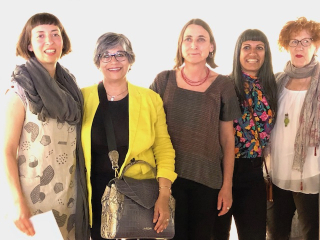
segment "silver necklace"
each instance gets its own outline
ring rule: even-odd
[[[110,98],[110,101],[114,101],[117,96],[119,96],[127,91],[129,89],[126,89],[126,90],[117,95],[111,95],[107,93],[107,94]]]

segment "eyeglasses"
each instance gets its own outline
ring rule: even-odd
[[[114,56],[117,61],[120,62],[125,61],[127,57],[127,52],[125,51],[119,51],[113,54],[107,53],[99,54],[98,56],[101,60],[102,62],[106,63],[110,62],[113,56]]]
[[[299,43],[300,42],[302,46],[307,47],[311,45],[313,39],[311,38],[305,38],[301,40],[300,41],[296,39],[293,39],[289,41],[289,46],[292,47],[296,47]]]

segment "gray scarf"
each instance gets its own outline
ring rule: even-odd
[[[319,99],[320,93],[320,64],[317,59],[313,57],[310,63],[302,68],[297,68],[292,65],[291,61],[288,62],[284,70],[284,72],[276,75],[276,78],[278,86],[278,94],[280,94],[283,90],[290,78],[302,78],[311,77],[311,83],[306,95],[300,114],[299,121],[300,124],[295,138],[295,142],[294,146],[295,150],[293,164],[292,168],[301,172],[303,172],[303,168],[305,161],[308,147],[313,147],[318,148],[320,144],[320,103]]]
[[[58,62],[56,68],[56,77],[57,81],[51,77],[45,68],[38,62],[36,58],[31,58],[24,65],[17,66],[12,76],[14,80],[18,82],[25,91],[30,107],[31,112],[38,115],[38,119],[45,122],[47,118],[57,119],[60,123],[66,121],[71,125],[75,125],[81,121],[83,98],[72,74],[70,74],[68,70],[63,68]]]
[[[85,172],[84,157],[81,142],[81,128],[83,111],[83,98],[81,92],[76,83],[74,76],[57,62],[56,71],[56,80],[51,77],[47,71],[38,61],[34,56],[28,60],[25,64],[16,67],[12,75],[12,81],[16,81],[24,90],[32,113],[37,114],[40,121],[46,121],[47,118],[57,119],[60,123],[65,121],[72,125],[77,125],[77,155],[76,159],[77,192],[76,215],[75,229],[76,233],[76,239],[83,240],[89,239],[89,232],[87,196],[87,190]]]

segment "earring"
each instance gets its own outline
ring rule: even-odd
[[[213,58],[213,52],[209,52],[209,58]]]

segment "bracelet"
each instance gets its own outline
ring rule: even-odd
[[[170,191],[170,195],[172,192],[171,191],[171,187],[167,186],[159,186],[159,193],[162,188],[166,188]]]

